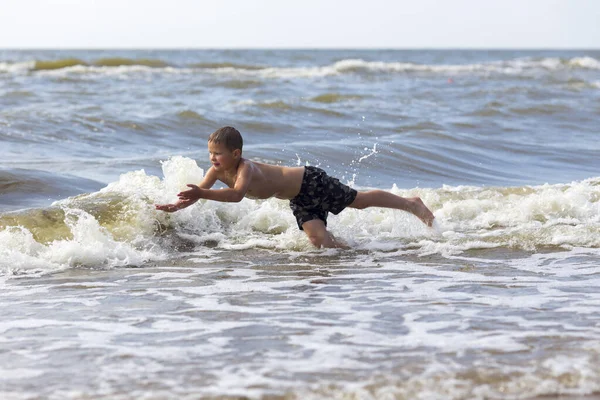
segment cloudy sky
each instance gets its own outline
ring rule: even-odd
[[[600,48],[600,0],[293,0],[0,0],[0,48],[300,48],[581,48]]]

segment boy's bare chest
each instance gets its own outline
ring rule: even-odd
[[[256,183],[261,181],[259,179],[257,182],[256,177],[253,176],[246,190],[245,197],[256,199],[263,198],[267,198],[272,195],[263,193],[264,189],[260,184]],[[237,174],[233,175],[226,175],[224,174],[220,176],[219,175],[218,180],[222,182],[230,188],[234,188],[237,180]]]
[[[226,185],[231,188],[233,188],[235,185],[237,178],[237,174],[235,175],[228,176],[224,175],[219,177],[218,179]]]

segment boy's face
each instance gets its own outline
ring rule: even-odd
[[[241,156],[241,150],[237,149],[232,151],[227,149],[224,144],[212,142],[209,142],[208,145],[209,154],[209,158],[214,168],[218,171],[223,170],[227,170],[232,168],[236,168]]]

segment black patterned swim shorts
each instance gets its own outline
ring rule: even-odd
[[[303,230],[302,225],[306,222],[316,219],[322,220],[327,226],[327,218],[329,211],[337,215],[354,201],[357,195],[357,191],[340,182],[338,179],[328,176],[325,171],[316,167],[306,166],[301,187],[299,194],[290,201],[290,206],[297,221],[299,228]]]

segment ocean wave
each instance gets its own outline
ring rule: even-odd
[[[229,88],[230,89],[246,89],[257,88],[263,86],[263,82],[259,80],[255,79],[230,79],[222,81],[221,80],[212,83],[213,86]]]
[[[110,67],[129,66],[142,66],[156,68],[164,68],[169,66],[169,63],[161,60],[155,59],[148,59],[144,58],[140,59],[133,59],[117,57],[113,57],[111,58],[103,58],[93,62],[93,65],[100,66]]]
[[[365,96],[357,95],[351,95],[336,93],[326,93],[319,95],[309,99],[314,102],[324,103],[328,104],[362,99]]]
[[[95,181],[70,175],[62,174],[56,174],[44,171],[25,169],[14,169],[0,168],[0,207],[5,210],[10,209],[20,209],[33,206],[39,204],[47,204],[50,199],[55,200],[79,193],[85,190],[92,190],[101,187],[100,183]]]
[[[19,74],[26,73],[32,70],[35,66],[35,61],[27,61],[25,62],[0,62],[0,73],[8,73]]]
[[[334,64],[335,68],[341,71],[406,72],[462,73],[478,72],[491,73],[516,74],[533,70],[555,70],[579,68],[588,69],[600,69],[600,61],[590,57],[578,57],[569,59],[555,58],[521,58],[503,61],[495,61],[484,63],[462,64],[442,64],[438,65],[434,64],[423,64],[392,62],[370,62],[359,59],[353,60],[346,60],[340,61]]]
[[[242,100],[237,102],[236,105],[242,108],[242,109],[256,107],[267,110],[273,110],[285,112],[302,112],[309,115],[313,113],[336,117],[343,117],[344,113],[328,108],[310,107],[294,103],[286,102],[281,100],[257,101],[251,99],[247,100]]]
[[[0,96],[1,97],[13,99],[18,99],[31,98],[36,96],[37,95],[33,92],[24,90],[19,90],[15,91],[9,91],[4,94],[4,95]]]
[[[549,115],[563,113],[569,113],[573,109],[570,107],[565,105],[548,103],[542,103],[535,106],[523,107],[515,107],[509,108],[509,111],[515,114],[520,115]]]
[[[189,68],[206,69],[230,69],[251,70],[259,70],[268,68],[264,66],[245,64],[240,64],[228,62],[216,62],[214,63],[195,63],[188,66]]]
[[[127,73],[149,71],[179,74],[198,73],[208,73],[269,78],[286,78],[319,77],[348,74],[422,73],[441,74],[466,74],[464,73],[520,75],[532,72],[576,69],[591,70],[600,70],[600,61],[591,56],[567,58],[550,57],[540,58],[519,58],[507,60],[465,64],[421,64],[409,62],[395,62],[369,61],[361,59],[344,59],[325,66],[279,67],[240,64],[228,62],[214,62],[194,63],[176,66],[159,59],[136,59],[113,57],[89,62],[74,58],[68,58],[56,60],[34,60],[26,62],[0,62],[0,72],[13,73],[54,71],[59,70],[65,73],[114,73],[117,68],[119,73]]]
[[[77,66],[117,67],[126,66],[141,66],[155,68],[164,68],[169,66],[169,64],[161,60],[149,59],[132,59],[126,58],[115,57],[111,58],[103,58],[91,63],[88,63],[76,58],[71,58],[45,61],[35,60],[32,70],[37,71],[62,69]]]
[[[72,59],[67,59],[56,60],[44,61],[35,61],[33,65],[32,70],[36,71],[47,70],[53,70],[66,68],[75,66],[84,65],[88,65],[84,61],[77,59]]]
[[[0,231],[3,237],[0,243],[0,271],[27,269],[47,263],[47,269],[80,265],[95,266],[124,265],[167,256],[179,247],[216,246],[224,250],[238,250],[258,247],[281,251],[312,251],[310,243],[298,229],[286,201],[279,200],[253,201],[247,199],[235,204],[206,201],[172,214],[155,211],[153,204],[175,201],[177,193],[188,183],[201,181],[203,172],[192,159],[175,157],[162,163],[164,179],[146,174],[143,170],[128,172],[100,191],[81,195],[55,202],[52,207],[0,214]],[[532,251],[541,248],[569,249],[575,247],[600,248],[600,177],[587,180],[565,184],[516,187],[448,187],[425,189],[400,189],[394,186],[390,192],[407,197],[420,196],[433,211],[436,219],[433,229],[425,227],[417,218],[407,213],[387,209],[347,210],[330,220],[330,226],[334,233],[355,248],[366,250],[406,250],[422,254],[452,255],[473,249],[502,248]],[[106,257],[99,257],[98,248],[104,249]]]
[[[208,119],[194,111],[187,109],[189,110],[185,110],[178,113],[177,114],[178,117],[184,119],[188,119],[202,121],[209,121]]]

